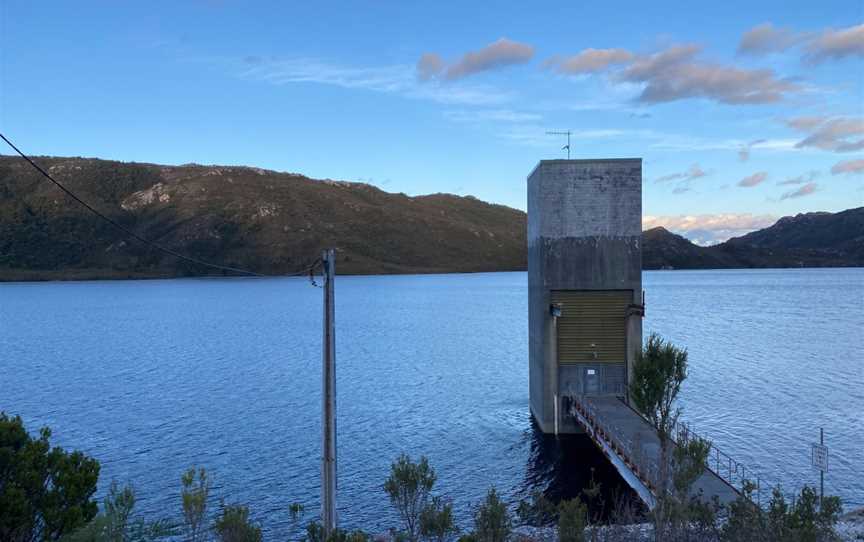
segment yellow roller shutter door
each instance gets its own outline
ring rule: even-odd
[[[558,359],[560,363],[598,362],[624,362],[626,357],[626,331],[625,322],[627,307],[632,301],[632,291],[626,290],[592,291],[578,290],[552,290],[552,302],[561,305],[561,315],[558,319],[557,334]]]

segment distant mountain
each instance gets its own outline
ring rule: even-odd
[[[412,197],[385,192],[369,184],[310,179],[302,175],[235,166],[168,166],[89,159],[44,157],[36,160],[58,180],[114,220],[142,236],[195,258],[269,274],[291,273],[308,265],[324,247],[337,246],[337,271],[342,274],[456,272],[523,270],[526,265],[526,215],[521,211],[467,197],[444,194]],[[176,258],[136,242],[79,206],[17,157],[0,157],[0,280],[25,280],[189,276],[220,273]],[[864,266],[864,207],[836,213],[810,213],[781,219],[771,227],[711,247],[701,247],[660,227],[644,232],[643,263],[644,269],[694,269],[739,267]]]
[[[723,248],[727,253],[736,255],[738,259],[753,266],[759,266],[765,259],[782,263],[786,266],[809,266],[834,265],[839,261],[849,262],[854,265],[864,265],[864,207],[835,213],[818,212],[801,214],[791,217],[784,217],[779,220],[773,226],[731,239],[724,244]]]
[[[113,219],[142,236],[184,254],[225,265],[270,274],[291,272],[306,267],[324,247],[337,246],[337,273],[469,272],[525,269],[525,213],[472,198],[441,194],[414,197],[385,192],[369,184],[313,180],[301,175],[252,168],[190,165],[168,166],[75,158],[40,158],[36,161],[61,183]],[[215,272],[183,261],[126,238],[124,234],[87,211],[17,157],[0,157],[0,279],[105,278],[204,275]]]
[[[644,232],[643,268],[650,269],[799,267],[864,266],[864,206],[836,213],[808,213],[782,218],[770,227],[708,247],[699,247],[680,237],[661,228],[657,228]]]
[[[735,261],[719,253],[711,247],[698,246],[682,236],[673,233],[662,227],[656,227],[643,232],[643,269],[705,269],[734,267]]]

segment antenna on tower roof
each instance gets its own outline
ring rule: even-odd
[[[571,130],[565,131],[547,131],[546,134],[549,135],[567,135],[567,144],[562,147],[562,151],[566,149],[567,153],[567,159],[570,160],[570,142]]]

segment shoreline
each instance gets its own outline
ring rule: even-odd
[[[297,277],[303,278],[307,275],[278,274],[257,276],[241,275],[191,275],[140,273],[116,273],[87,270],[79,273],[68,273],[56,271],[16,271],[8,275],[0,270],[0,284],[26,283],[127,281],[141,280],[218,279],[267,279]],[[442,275],[457,275],[493,273],[525,273],[528,269],[506,269],[463,271],[456,270],[452,271],[429,269],[415,269],[417,270],[397,271],[380,270],[365,272],[337,273],[337,276],[401,276]],[[674,269],[648,268],[642,269],[642,272],[670,272],[687,271],[691,272],[742,271],[762,271],[817,269],[864,269],[864,266],[857,265],[841,266],[830,266],[745,267],[699,268],[678,268]]]

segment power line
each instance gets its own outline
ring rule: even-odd
[[[149,240],[143,237],[104,214],[90,205],[64,186],[20,150],[4,135],[0,132],[0,137],[19,155],[24,159],[40,173],[65,193],[92,213],[139,242],[182,260],[210,268],[252,276],[262,277],[266,275],[248,270],[211,263],[193,257],[187,256]],[[282,276],[297,276],[312,272],[322,262],[319,257],[308,267],[300,271]]]

